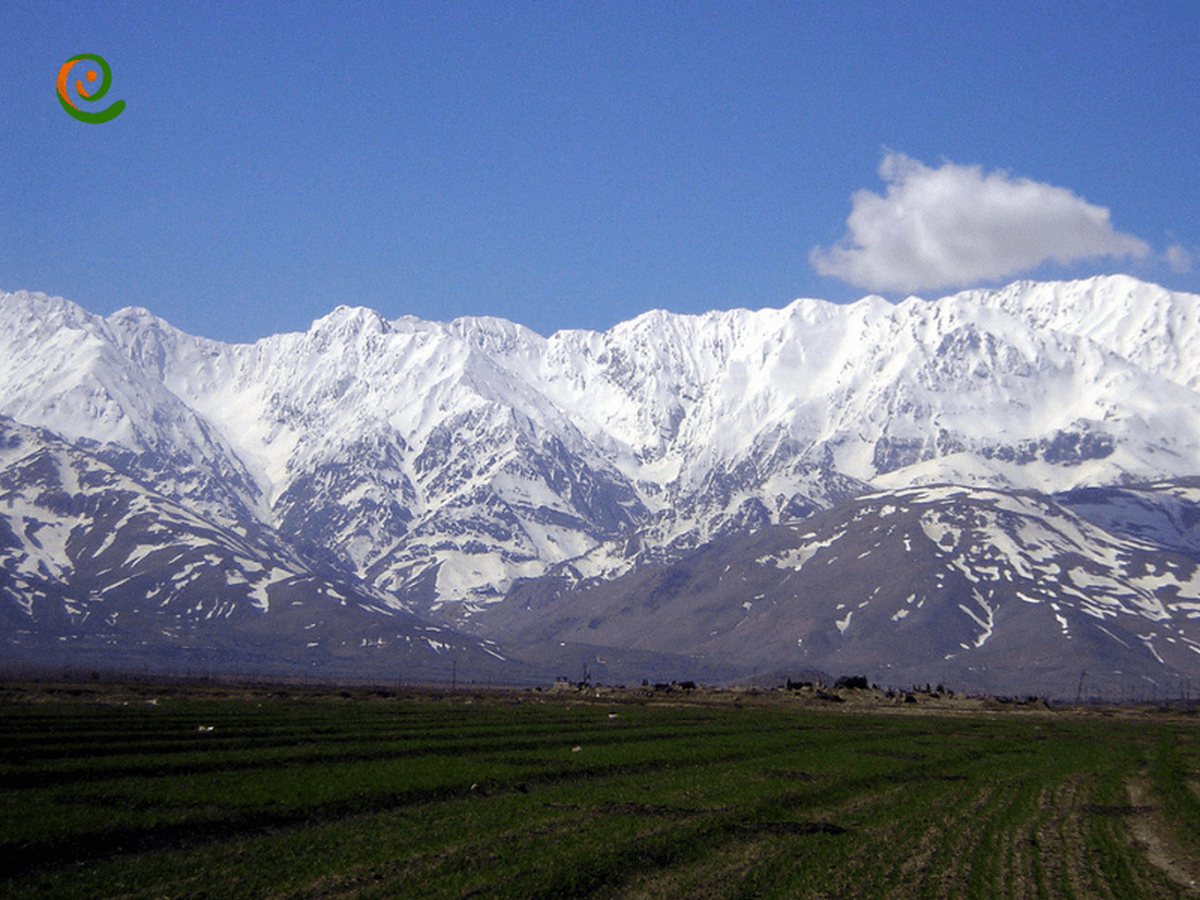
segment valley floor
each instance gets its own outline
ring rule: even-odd
[[[1041,703],[951,697],[808,688],[797,691],[536,690],[490,691],[267,685],[8,682],[0,691],[0,897],[673,897],[1083,897],[1176,898],[1200,894],[1200,714],[1156,707],[1049,707]]]

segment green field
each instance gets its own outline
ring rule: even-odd
[[[537,692],[409,692],[273,687],[0,684],[0,898],[515,897],[1153,898],[1194,896],[1200,850],[1200,721],[1193,711],[1068,709],[930,697],[906,704],[872,691],[845,692],[844,704],[806,692]]]

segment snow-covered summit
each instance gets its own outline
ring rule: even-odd
[[[199,503],[225,523],[249,516],[261,527],[277,529],[312,559],[397,595],[432,602],[493,600],[519,579],[572,559],[587,559],[592,571],[617,571],[634,557],[677,552],[730,529],[782,521],[826,507],[855,491],[943,481],[1046,490],[1194,475],[1200,466],[1200,297],[1114,276],[1067,283],[1017,283],[1004,288],[894,304],[873,296],[845,306],[804,298],[781,309],[735,309],[688,316],[653,310],[601,333],[572,329],[544,337],[521,325],[492,317],[465,317],[444,324],[405,316],[391,321],[364,307],[339,306],[305,330],[236,346],[185,334],[140,307],[98,317],[65,300],[24,292],[0,295],[0,414],[97,447],[176,502]]]

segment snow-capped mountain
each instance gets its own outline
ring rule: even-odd
[[[0,419],[0,621],[5,632],[6,659],[87,666],[225,668],[247,673],[369,674],[384,677],[443,678],[460,663],[466,672],[511,676],[522,667],[506,661],[491,642],[464,638],[451,630],[387,607],[386,599],[360,585],[315,574],[271,531],[252,522],[224,527],[149,489],[97,457],[45,432]]]
[[[0,415],[61,443],[56,453],[78,452],[151,497],[160,515],[193,515],[207,530],[259,542],[258,560],[356,589],[368,607],[487,630],[492,608],[516,587],[543,577],[578,588],[675,561],[715,540],[799,522],[865,494],[938,484],[1048,493],[1183,478],[1200,473],[1200,298],[1116,276],[1069,283],[1031,283],[896,304],[871,296],[849,306],[801,299],[783,309],[731,310],[692,317],[652,311],[603,333],[568,331],[544,337],[506,320],[474,317],[441,324],[340,306],[304,333],[276,335],[249,345],[230,345],[185,334],[140,308],[97,317],[64,300],[23,292],[0,295]],[[8,571],[25,571],[44,555],[62,583],[89,577],[77,560],[35,546],[19,527],[28,453],[5,451],[0,516],[10,522]],[[1171,550],[1186,555],[1192,534]]]

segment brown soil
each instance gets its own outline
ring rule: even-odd
[[[1200,897],[1200,862],[1179,851],[1173,835],[1167,826],[1159,808],[1149,804],[1149,794],[1147,784],[1139,778],[1126,785],[1132,807],[1125,820],[1131,837],[1135,844],[1144,848],[1150,862],[1168,876],[1172,881]]]

